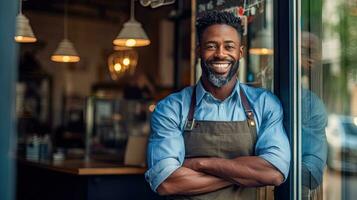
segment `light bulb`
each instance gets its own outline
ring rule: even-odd
[[[69,62],[70,58],[69,56],[63,56],[62,60],[63,58],[63,62]]]
[[[120,63],[116,63],[114,66],[114,70],[118,72],[120,71],[122,67]]]
[[[124,58],[123,60],[123,64],[127,66],[130,64],[130,59],[128,58]]]
[[[125,44],[127,46],[131,47],[136,45],[136,40],[134,39],[128,39]]]

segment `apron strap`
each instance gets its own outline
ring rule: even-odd
[[[192,131],[193,128],[195,123],[194,116],[195,109],[196,103],[196,86],[198,85],[194,85],[192,94],[191,99],[189,111],[187,119],[185,125],[184,130],[187,131]]]
[[[194,116],[195,109],[196,103],[196,86],[197,86],[196,84],[193,88],[190,105],[189,111],[186,123],[185,124],[184,130],[187,131],[191,131],[193,128],[195,123]],[[249,103],[245,94],[241,86],[240,88],[240,95],[243,107],[247,118],[248,124],[251,127],[255,127],[254,114]]]
[[[195,110],[196,102],[196,84],[193,88],[193,90],[191,98],[190,107],[188,115],[188,120],[191,121],[193,120]]]
[[[245,94],[241,86],[240,88],[240,95],[243,107],[247,118],[248,124],[250,127],[254,127],[255,126],[254,115],[254,114],[249,103]]]

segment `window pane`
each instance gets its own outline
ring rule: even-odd
[[[302,199],[355,199],[357,190],[352,189],[357,186],[357,69],[357,1],[347,0],[302,0],[301,5],[301,14],[300,55],[301,59],[300,66],[300,83],[301,127],[301,148],[302,164],[301,168],[302,184]]]
[[[262,1],[262,7],[264,8],[260,13],[253,17],[252,16],[248,17],[249,24],[248,22],[248,38],[247,42],[248,46],[247,51],[248,54],[247,59],[247,72],[246,79],[247,83],[255,86],[262,87],[269,90],[273,91],[273,83],[274,61],[273,56],[274,58],[273,21],[273,0]],[[250,18],[254,20],[249,19]]]

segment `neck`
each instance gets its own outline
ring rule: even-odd
[[[237,81],[236,75],[226,84],[221,87],[216,87],[209,82],[205,76],[202,76],[202,84],[205,90],[209,92],[216,98],[223,101],[225,99],[232,93],[232,91],[234,88]]]

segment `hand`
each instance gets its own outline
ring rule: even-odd
[[[200,171],[200,170],[202,166],[202,162],[206,159],[204,158],[189,158],[184,160],[183,166],[191,169],[196,171]]]

